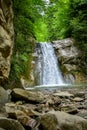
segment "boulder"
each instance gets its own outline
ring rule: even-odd
[[[85,92],[83,91],[79,91],[81,92],[77,91],[74,95],[76,97],[85,98]]]
[[[29,108],[25,105],[20,105],[17,103],[7,103],[5,106],[6,112],[8,113],[8,117],[13,119],[17,119],[24,127],[27,127],[27,129],[32,129],[36,130],[38,128],[39,124],[34,118],[31,117],[37,117],[42,114],[37,112],[33,110],[32,109],[34,108],[29,109],[31,108]]]
[[[73,114],[77,114],[78,112],[77,106],[76,108],[74,104],[70,104],[66,105],[65,104],[61,106],[61,111],[68,112],[66,113]]]
[[[22,100],[33,103],[39,103],[43,101],[44,99],[43,98],[43,94],[39,92],[26,91],[26,90],[16,88],[15,89],[14,88],[12,92],[11,96],[12,94],[12,99],[15,100]]]
[[[7,92],[4,88],[0,87],[0,104],[4,104],[8,102],[9,100],[9,96]]]
[[[8,0],[0,0],[0,83],[4,81],[3,80],[7,79],[9,75],[10,69],[10,63],[12,51],[14,38],[13,39],[14,34],[13,23],[13,14],[12,5],[12,1],[10,0],[6,1]]]
[[[61,98],[65,97],[69,98],[74,96],[74,95],[69,93],[69,92],[66,91],[62,92],[61,91],[53,94],[55,96],[63,97]]]
[[[64,112],[56,111],[50,111],[49,113],[43,115],[43,117],[42,115],[40,120],[41,126],[41,130],[87,130],[87,120],[82,118],[82,117],[77,116],[68,114]]]
[[[7,130],[25,130],[21,124],[17,121],[15,120],[2,117],[0,117],[0,126],[1,130],[4,130],[2,129]]]
[[[8,114],[10,118],[15,119],[13,118],[17,119],[19,114],[19,113],[23,113],[27,116],[32,116],[30,117],[37,116],[41,115],[41,113],[37,113],[39,112],[32,110],[35,108],[31,107],[30,109],[30,105],[32,104],[25,105],[27,104],[21,105],[23,104],[11,103],[6,103],[5,106],[5,110],[7,114]]]
[[[84,99],[85,98],[75,97],[73,100],[73,101],[78,102],[82,102]]]
[[[41,118],[40,121],[41,126],[40,124],[40,130],[57,130],[58,126],[58,122],[56,116],[53,114],[47,113],[48,114],[44,114]]]
[[[0,130],[4,130],[6,129],[0,128]]]
[[[82,117],[86,119],[87,119],[87,108],[86,110],[80,111],[77,115]]]
[[[22,124],[24,124],[22,125],[28,128],[26,129],[30,129],[31,127],[31,129],[38,128],[39,124],[36,120],[26,115],[27,114],[21,111],[16,111],[17,116],[17,120]]]

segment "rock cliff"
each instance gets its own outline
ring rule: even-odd
[[[55,41],[52,42],[57,54],[59,63],[60,63],[60,67],[64,76],[65,81],[68,83],[74,83],[85,82],[85,75],[83,71],[82,60],[81,61],[82,53],[78,49],[74,43],[76,42],[72,39],[68,38],[67,39]]]
[[[14,37],[13,39],[14,34],[13,25],[13,14],[12,5],[12,1],[10,0],[0,0],[0,83],[4,80],[8,78],[10,69],[10,61],[12,52]]]

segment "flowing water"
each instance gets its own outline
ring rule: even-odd
[[[63,77],[59,68],[59,64],[57,58],[55,54],[54,49],[51,43],[38,43],[37,46],[35,56],[36,57],[35,64],[35,68],[34,72],[35,76],[35,86],[33,87],[27,87],[24,89],[29,90],[41,90],[45,89],[50,90],[58,89],[67,88],[79,87],[83,87],[83,86],[85,87],[87,83],[85,84],[66,84],[63,79]]]
[[[41,54],[39,56],[38,65],[39,69],[40,73],[39,71],[39,76],[40,80],[39,81],[39,85],[51,85],[55,84],[62,85],[64,84],[63,78],[59,68],[57,58],[55,54],[54,49],[51,43],[40,43],[40,50]]]

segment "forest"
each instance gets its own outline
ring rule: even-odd
[[[13,0],[14,14],[14,26],[15,36],[14,53],[12,59],[12,67],[10,77],[13,77],[12,75],[14,74],[14,78],[16,78],[17,80],[18,77],[26,72],[27,63],[29,59],[29,54],[33,52],[31,51],[34,51],[34,44],[35,42],[46,41],[50,41],[62,39],[67,38],[71,38],[75,39],[76,42],[75,43],[78,48],[82,51],[83,55],[82,54],[82,59],[87,62],[87,0],[51,0],[47,2],[46,0]]]

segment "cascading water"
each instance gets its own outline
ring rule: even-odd
[[[39,70],[38,75],[39,73],[39,84],[37,85],[52,85],[57,84],[62,85],[64,84],[62,75],[61,74],[60,70],[58,66],[58,62],[55,54],[54,49],[51,43],[40,43],[40,52],[39,50],[40,54],[39,53],[38,67],[36,68],[41,67],[37,70]]]

